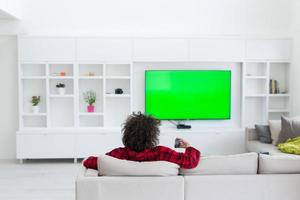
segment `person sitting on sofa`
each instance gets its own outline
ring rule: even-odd
[[[140,112],[136,114],[134,113],[127,118],[122,130],[123,134],[122,141],[125,147],[117,148],[105,154],[119,159],[134,161],[166,161],[177,164],[182,168],[187,169],[195,168],[198,164],[200,159],[200,152],[189,144],[186,140],[180,138],[180,148],[185,148],[185,152],[181,153],[164,146],[156,146],[159,142],[158,138],[160,131],[159,129],[160,121],[148,115],[145,115]],[[84,161],[83,165],[87,168],[89,168],[97,170],[98,157],[90,156]]]

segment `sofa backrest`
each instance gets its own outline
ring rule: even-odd
[[[224,175],[247,174],[257,174],[258,166],[258,154],[253,152],[251,153],[238,154],[232,155],[228,155],[210,156],[202,157],[199,164],[196,168],[192,169],[182,169],[180,170],[180,174],[185,175]]]

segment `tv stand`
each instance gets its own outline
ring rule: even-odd
[[[190,129],[191,127],[191,125],[179,124],[178,123],[176,127],[178,128],[176,129]]]

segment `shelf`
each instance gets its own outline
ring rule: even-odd
[[[74,77],[72,76],[51,76],[48,78],[53,79],[61,80],[68,79],[74,79]]]
[[[289,109],[269,109],[268,112],[271,113],[289,113],[290,112]]]
[[[246,79],[267,79],[267,76],[245,76]]]
[[[96,112],[90,113],[86,112],[86,113],[83,112],[78,115],[83,116],[102,116],[103,114],[104,113]]]
[[[21,79],[26,80],[43,80],[47,78],[44,76],[24,76],[22,77],[21,78]]]
[[[290,95],[288,94],[269,94],[269,97],[290,97]]]
[[[73,98],[74,96],[75,95],[71,94],[60,95],[53,94],[49,96],[52,98]]]
[[[22,116],[45,116],[48,114],[46,113],[23,113]]]
[[[265,94],[254,94],[250,95],[245,95],[245,97],[267,97],[267,95]]]
[[[107,76],[104,78],[109,79],[129,79],[132,77],[128,76]]]
[[[119,98],[127,98],[131,96],[130,94],[105,94],[106,97],[111,97],[116,98],[114,97]]]
[[[79,76],[79,79],[90,79],[92,80],[97,79],[95,80],[99,79],[103,79],[103,76]]]

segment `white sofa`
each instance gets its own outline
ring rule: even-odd
[[[296,173],[290,174],[289,169],[279,169],[282,170],[288,170],[278,174],[272,172],[278,172],[272,167],[272,162],[268,162],[272,156],[260,155],[259,158],[257,152],[237,155],[203,157],[198,167],[191,170],[180,170],[181,175],[157,176],[98,176],[98,171],[83,168],[79,174],[76,181],[76,200],[119,200],[121,199],[128,200],[198,200],[277,200],[287,199],[288,200],[300,200],[300,192],[299,188],[300,182],[300,174]],[[264,166],[261,172],[259,168],[259,162]],[[112,170],[114,175],[116,175],[114,170]],[[105,173],[110,169],[107,168]]]

